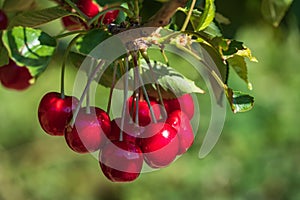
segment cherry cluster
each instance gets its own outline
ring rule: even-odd
[[[78,153],[86,153],[99,151],[99,163],[103,173],[110,180],[114,182],[127,182],[135,180],[140,174],[144,161],[149,166],[154,169],[165,167],[174,161],[176,157],[186,152],[190,147],[195,139],[190,121],[194,113],[194,103],[190,93],[175,99],[163,100],[163,105],[154,99],[147,101],[131,97],[126,101],[128,114],[124,116],[110,120],[108,113],[97,107],[81,107],[80,102],[76,97],[68,96],[63,96],[59,93],[55,92],[50,92],[43,97],[39,105],[38,112],[38,116],[40,124],[44,131],[49,134],[55,136],[64,136],[67,144],[72,150]],[[161,113],[164,107],[166,112],[166,118]],[[156,119],[151,118],[155,116]]]
[[[102,7],[100,6],[95,2],[91,0],[78,0],[76,4],[77,6],[87,17],[92,18],[96,16],[99,12],[105,11],[108,7]],[[71,15],[72,16],[67,16],[62,18],[62,22],[66,29],[70,31],[79,30],[83,28],[88,28],[86,23],[79,18]],[[111,10],[106,12],[105,13],[105,14],[99,16],[99,22],[102,24],[106,24],[104,25],[110,24],[115,21],[118,16],[119,12],[119,10]]]

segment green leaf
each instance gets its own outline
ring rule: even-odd
[[[203,30],[207,27],[209,26],[209,25],[213,20],[215,16],[215,9],[214,0],[205,0],[205,6],[204,11],[201,16],[200,19],[199,23],[197,27],[197,31],[199,31]]]
[[[15,27],[10,30],[4,31],[2,38],[4,44],[9,53],[10,57],[20,66],[24,66],[28,67],[29,71],[30,71],[32,76],[37,76],[41,74],[45,69],[49,63],[51,58],[55,51],[56,47],[56,40],[41,30],[24,27]]]
[[[22,11],[29,10],[35,7],[36,5],[36,4],[35,0],[5,0],[3,5],[3,9],[7,12],[17,12]]]
[[[52,21],[63,17],[71,14],[69,12],[58,6],[55,7],[49,8],[48,8],[41,10],[24,12],[15,16],[11,21],[9,25],[9,29],[10,28],[17,26],[32,27],[36,27],[41,25]]]
[[[294,0],[263,0],[261,10],[262,8],[262,13],[265,19],[273,25],[273,26],[278,27],[279,25],[286,13],[293,1]]]
[[[7,50],[4,45],[1,39],[0,41],[0,66],[3,66],[8,64],[9,62],[9,56]]]
[[[101,29],[96,29],[92,30],[81,38],[78,41],[76,45],[77,50],[81,53],[86,55],[90,53],[93,49],[101,43],[101,42],[110,37],[110,35],[105,31]]]
[[[251,84],[248,79],[248,76],[247,65],[245,61],[244,57],[238,55],[234,55],[234,56],[227,59],[228,62],[231,67],[235,70],[239,77],[247,83],[250,89],[252,88]]]
[[[254,98],[251,96],[247,94],[245,94],[239,91],[233,91],[232,89],[228,88],[226,91],[226,95],[231,107],[232,111],[235,113],[245,112],[250,110],[253,108],[254,104]]]

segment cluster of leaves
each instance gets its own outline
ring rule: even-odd
[[[94,18],[90,18],[81,13],[76,7],[76,1],[66,0],[55,0],[57,5],[49,8],[41,9],[36,9],[36,2],[33,0],[1,0],[0,5],[4,10],[10,12],[12,16],[10,20],[8,29],[1,33],[2,40],[0,42],[0,66],[7,64],[11,58],[20,66],[26,66],[29,70],[32,76],[36,78],[45,70],[56,50],[59,39],[76,33],[75,50],[69,53],[70,47],[67,52],[77,66],[81,63],[95,46],[113,35],[110,25],[97,24],[100,14]],[[249,81],[247,73],[247,67],[245,59],[256,62],[249,49],[241,42],[224,38],[218,24],[224,23],[228,23],[228,19],[219,14],[216,14],[216,10],[214,0],[196,1],[190,0],[184,8],[179,8],[172,18],[171,23],[164,27],[164,30],[169,30],[173,32],[169,35],[176,33],[172,39],[162,40],[159,42],[160,47],[164,45],[172,45],[185,51],[193,56],[193,53],[188,46],[176,43],[175,40],[183,35],[191,38],[192,43],[200,44],[209,54],[218,68],[218,74],[214,77],[218,83],[223,89],[234,112],[243,112],[249,110],[253,107],[254,99],[250,96],[241,92],[233,91],[227,84],[229,68],[231,68],[237,73],[240,78],[248,84],[249,89],[253,89]],[[151,71],[159,77],[158,82],[164,91],[165,96],[170,95],[169,89],[178,94],[190,93],[194,92],[201,93],[203,92],[193,81],[188,79],[176,70],[176,66],[164,61],[156,62],[155,56],[151,54],[151,61],[141,63],[145,76],[151,62],[154,67]],[[143,8],[152,3],[154,12],[159,12],[160,4],[155,1],[127,0],[98,0],[98,5],[116,8],[120,10],[119,16],[115,23],[116,28],[127,30],[135,26],[139,27],[149,20],[147,13]],[[88,28],[80,31],[67,32],[57,36],[51,36],[39,29],[39,26],[70,15],[78,17],[88,25]],[[99,83],[107,87],[111,87],[111,82],[114,70],[113,65],[105,71]],[[119,79],[122,75],[121,69],[117,73]],[[150,95],[156,93],[151,91],[151,87],[148,88]],[[213,70],[209,69],[210,73],[214,73]],[[162,75],[161,69],[165,69]],[[195,58],[201,60],[201,58]]]

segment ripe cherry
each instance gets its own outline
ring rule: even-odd
[[[140,136],[143,130],[143,128],[142,127],[138,127],[134,124],[132,124],[125,120],[124,123],[122,134],[123,134],[123,141],[134,143],[136,143],[136,139]],[[107,137],[111,142],[120,141],[120,136],[121,124],[122,118],[117,118],[111,121],[111,131],[110,133],[106,135]]]
[[[157,123],[155,124],[151,124],[147,126],[143,134],[143,138],[139,138],[139,144],[143,153],[144,153],[144,158],[146,162],[150,167],[155,168],[159,168],[164,167],[170,164],[176,157],[178,152],[179,146],[179,142],[176,130],[168,124],[162,123]]]
[[[190,94],[186,94],[182,96],[181,96],[176,99],[164,100],[164,105],[166,110],[168,114],[170,114],[174,111],[177,110],[181,110],[187,115],[189,119],[193,119],[192,118],[194,114],[194,104],[192,96]]]
[[[54,92],[50,92],[43,96],[42,100],[40,102],[38,109],[38,117],[40,125],[47,134],[55,136],[62,136],[64,133],[65,128],[70,121],[71,120],[73,111],[75,110],[78,104],[78,99],[75,97],[70,96],[66,96],[62,99],[60,93]]]
[[[138,113],[139,125],[142,126],[146,126],[150,124],[153,119],[152,119],[150,110],[146,101],[144,100],[139,100],[138,103],[139,108],[138,109]],[[135,121],[136,113],[136,102],[135,100],[133,104],[133,97],[130,97],[128,101],[128,104],[129,112],[133,120],[134,121]],[[156,119],[157,121],[160,117],[160,107],[158,103],[155,101],[151,101],[150,99],[150,104],[153,110]]]
[[[105,13],[103,21],[103,24],[110,24],[115,21],[118,16],[119,12],[119,10],[110,10],[112,11],[107,11],[109,12]],[[103,16],[102,14],[99,19],[99,21],[101,21]],[[105,8],[104,9],[105,11]]]
[[[143,157],[142,152],[139,147],[135,144],[129,142],[123,141],[117,141],[113,143],[110,142],[106,144],[100,152],[99,157],[99,163],[103,173],[110,180],[114,182],[129,182],[135,180],[139,175],[141,171],[143,163]]]
[[[30,80],[33,79],[29,71],[26,67],[21,67],[16,64],[13,60],[10,60],[8,64],[0,67],[0,80],[3,86],[10,89],[19,90],[24,90],[28,88],[31,84],[30,85]]]
[[[170,114],[166,121],[166,123],[170,124],[177,132],[177,133],[179,140],[179,148],[178,155],[180,155],[186,152],[194,142],[194,136],[193,132],[192,127],[188,118],[186,114],[178,109]]]
[[[77,5],[78,7],[83,13],[89,17],[93,17],[97,15],[99,12],[100,7],[99,6],[97,3],[92,0],[78,0]]]
[[[65,138],[68,145],[72,150],[78,153],[84,153],[97,151],[106,142],[106,138],[104,134],[108,134],[111,129],[110,123],[110,119],[107,113],[101,109],[96,107],[91,107],[90,110],[92,112],[88,113],[86,112],[86,108],[82,108],[79,112],[73,126],[69,125],[67,127],[65,130]]]
[[[6,13],[2,10],[0,10],[0,30],[5,30],[7,28],[8,24],[8,19]]]
[[[70,31],[79,30],[83,28],[84,27],[85,27],[84,23],[78,18],[74,16],[67,16],[62,18],[62,22],[65,28]]]

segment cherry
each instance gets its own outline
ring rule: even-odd
[[[91,0],[78,0],[77,5],[80,10],[89,17],[93,17],[97,15],[99,12],[99,7],[100,9],[99,5],[95,2]]]
[[[30,80],[33,79],[29,71],[26,67],[21,67],[16,64],[13,60],[9,60],[9,62],[7,65],[3,66],[0,67],[0,80],[3,86],[10,89],[19,90],[24,90],[28,88],[31,84],[30,85]]]
[[[110,123],[110,119],[107,113],[101,109],[96,107],[91,107],[90,110],[92,112],[88,113],[86,112],[86,108],[82,108],[79,112],[73,126],[69,125],[65,130],[65,139],[69,147],[74,151],[78,153],[83,153],[92,152],[96,151],[104,145],[106,138],[104,134],[108,134],[111,129]]]
[[[112,11],[107,11],[109,12],[105,13],[103,21],[103,24],[110,24],[115,21],[118,16],[119,12],[119,10],[110,10]],[[99,19],[101,21],[103,16],[102,14]],[[106,9],[105,7],[104,10]]]
[[[74,16],[67,16],[62,18],[62,22],[65,28],[70,31],[79,30],[83,28],[84,26],[83,20],[82,22],[79,18],[78,18]]]
[[[168,114],[170,114],[174,111],[177,110],[181,110],[187,115],[189,119],[193,119],[192,118],[194,114],[194,104],[192,96],[190,94],[186,94],[182,96],[177,98],[168,100],[164,100],[164,105],[166,110]]]
[[[123,141],[134,143],[135,143],[137,138],[141,135],[142,129],[142,127],[138,127],[134,124],[130,124],[129,122],[125,120],[124,123],[122,134],[123,134]],[[117,118],[111,121],[111,131],[110,133],[106,135],[109,140],[113,142],[118,141],[120,141],[120,136],[121,122],[122,118]]]
[[[143,153],[144,153],[144,158],[146,162],[150,167],[155,168],[159,168],[164,167],[170,164],[176,157],[178,152],[179,146],[179,141],[177,135],[176,130],[168,124],[164,123],[158,123],[154,124],[151,124],[148,126],[146,128],[142,138],[139,139],[139,144]]]
[[[103,173],[110,180],[114,182],[129,182],[135,180],[139,175],[142,168],[143,162],[143,157],[142,152],[139,147],[135,144],[129,142],[123,141],[117,141],[113,143],[107,143],[100,152],[99,157],[99,163]]]
[[[192,127],[188,118],[186,114],[178,109],[170,114],[166,121],[166,123],[170,124],[177,132],[177,133],[179,140],[179,148],[178,155],[180,155],[186,152],[194,142],[194,136],[193,132]]]
[[[147,103],[145,100],[139,100],[138,104],[139,108],[138,109],[138,113],[139,125],[141,126],[145,126],[149,125],[152,120],[151,113]],[[134,98],[131,96],[128,101],[128,104],[129,112],[134,121],[135,121],[136,113],[136,102],[135,100],[133,105],[132,103]],[[150,100],[150,104],[152,108],[156,119],[158,120],[160,117],[160,109],[159,104],[155,101]]]
[[[0,10],[0,30],[5,30],[7,28],[8,24],[8,19],[6,13],[2,10]]]
[[[75,110],[77,106],[79,101],[76,97],[69,96],[65,96],[62,100],[61,95],[62,94],[55,92],[50,92],[43,96],[43,97],[40,102],[38,109],[38,117],[40,125],[47,134],[55,136],[62,136],[64,133],[65,128],[69,122],[71,120],[73,111]]]

